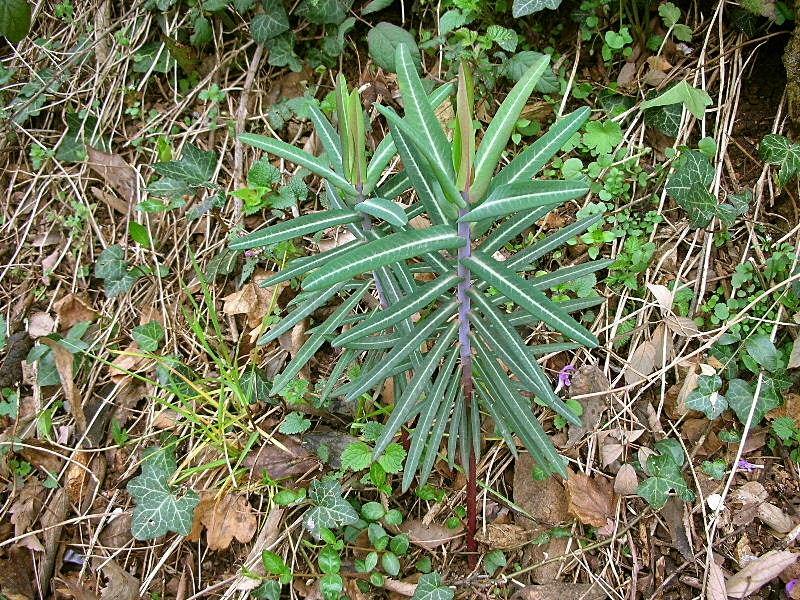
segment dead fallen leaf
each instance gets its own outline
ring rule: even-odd
[[[778,576],[785,569],[796,562],[799,555],[788,551],[772,550],[749,562],[738,572],[729,578],[726,584],[728,596],[734,598],[743,598],[757,591],[766,584]]]
[[[86,300],[74,294],[69,293],[54,304],[54,308],[58,317],[59,325],[62,331],[66,331],[78,322],[92,321],[96,318],[98,314],[89,304]]]
[[[602,600],[608,597],[601,587],[594,584],[584,583],[570,583],[554,582],[540,585],[530,585],[519,590],[512,596],[512,600]]]
[[[570,473],[566,481],[566,489],[569,502],[568,508],[570,513],[583,523],[597,527],[604,527],[615,515],[615,497],[612,485],[607,479],[596,477],[590,477],[582,473]]]
[[[461,537],[462,528],[452,529],[446,527],[435,523],[425,524],[419,519],[413,519],[403,523],[400,527],[400,530],[408,535],[411,543],[428,550],[432,550],[444,545]]]
[[[635,62],[626,62],[621,69],[617,77],[617,83],[621,86],[626,86],[630,84],[635,78],[637,71],[637,66]]]
[[[665,336],[665,325],[662,323],[657,326],[650,340],[646,340],[640,343],[632,353],[624,372],[626,383],[631,386],[642,382],[658,368],[663,367],[666,362],[666,358],[671,354],[671,337]]]
[[[584,407],[581,427],[569,425],[567,446],[572,446],[580,439],[587,430],[594,430],[601,418],[603,412],[606,408],[611,385],[603,371],[595,365],[587,364],[582,366],[572,375],[569,390],[570,397],[589,395],[591,396],[578,400]]]
[[[303,445],[296,440],[287,436],[276,434],[271,442],[267,442],[258,450],[248,455],[243,464],[251,469],[251,477],[258,478],[266,471],[272,478],[277,480],[292,476],[299,476],[316,469],[320,466],[319,460]]]
[[[670,71],[673,67],[662,55],[658,55],[656,56],[651,56],[646,59],[650,67],[662,71]]]
[[[3,596],[9,600],[28,600],[35,597],[33,587],[34,575],[31,554],[27,549],[20,547],[12,547],[9,552],[9,558],[0,561],[0,588]]]
[[[723,572],[720,566],[713,560],[710,561],[707,585],[706,594],[706,600],[727,600],[728,596]]]
[[[51,334],[55,331],[55,321],[49,313],[43,312],[36,312],[29,316],[27,332],[34,339]]]
[[[524,517],[520,518],[520,524],[529,529],[534,528],[536,523],[548,526],[553,526],[566,521],[570,519],[568,508],[567,495],[562,484],[555,477],[549,477],[542,480],[533,479],[533,471],[536,461],[527,453],[521,453],[516,460],[513,484],[514,500],[534,521]]]
[[[659,306],[664,313],[668,313],[671,309],[674,299],[674,295],[666,286],[658,284],[647,283],[646,285],[655,298]]]
[[[493,549],[508,550],[515,549],[531,541],[533,538],[530,531],[519,525],[504,523],[497,524],[494,523],[486,525],[485,531],[481,530],[476,534],[476,540],[480,543],[484,544]]]
[[[262,271],[255,275],[252,282],[246,284],[239,290],[223,298],[223,313],[230,315],[245,314],[249,328],[257,328],[261,323],[263,318],[273,306],[273,293],[279,293],[288,284],[282,283],[274,287],[266,288],[261,287],[258,283],[273,274]]]
[[[80,397],[75,388],[73,373],[73,365],[74,361],[73,356],[62,344],[54,340],[47,338],[41,338],[42,342],[51,348],[55,361],[56,370],[59,376],[64,394],[69,404],[71,413],[75,420],[78,431],[81,435],[85,434],[87,429],[87,424]]]
[[[23,364],[33,344],[31,336],[25,331],[19,331],[9,336],[6,343],[6,347],[4,355],[0,361],[0,388],[14,388],[22,381],[23,375]]]
[[[790,369],[800,368],[800,335],[794,340],[787,367]]]
[[[700,336],[702,333],[696,324],[692,319],[670,313],[664,316],[664,322],[671,331],[677,335],[688,338]]]
[[[60,451],[54,445],[49,442],[32,438],[24,440],[24,444],[18,452],[25,460],[44,472],[57,476],[63,464]]]
[[[215,498],[213,493],[204,493],[195,511],[193,529],[188,539],[194,542],[198,540],[203,527],[205,527],[207,544],[210,550],[223,550],[229,547],[234,538],[242,543],[248,543],[254,536],[258,522],[257,517],[247,499],[246,495],[237,495],[229,494],[219,499]]]
[[[137,373],[146,370],[153,364],[154,360],[143,353],[139,348],[138,344],[134,342],[120,352],[117,357],[108,368],[111,378],[114,383],[120,383],[127,377],[129,377],[128,373]]]
[[[9,509],[10,517],[10,521],[14,526],[15,537],[28,533],[31,526],[37,518],[42,506],[42,502],[44,495],[44,488],[36,477],[29,478],[23,488],[16,492],[17,496],[14,502]]]
[[[689,537],[689,533],[684,518],[685,504],[675,496],[669,498],[662,510],[661,513],[668,526],[673,546],[687,560],[693,560],[694,556]]]
[[[634,467],[630,464],[623,464],[620,468],[616,475],[614,482],[614,492],[620,495],[630,495],[635,494],[639,484],[637,475]]]
[[[106,153],[87,145],[88,167],[101,176],[109,187],[119,194],[122,199],[126,201],[129,207],[137,200],[137,172],[119,155]]]
[[[107,578],[107,583],[100,591],[100,596],[101,600],[136,600],[140,597],[139,592],[140,581],[117,564],[114,560],[105,563],[100,569]]]

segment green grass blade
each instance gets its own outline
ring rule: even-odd
[[[319,159],[304,151],[292,145],[277,139],[255,134],[243,133],[239,135],[239,140],[251,146],[259,148],[267,152],[281,157],[293,163],[304,167],[313,173],[328,181],[351,196],[355,196],[357,192],[350,182],[342,176],[325,166]]]
[[[460,221],[476,222],[485,219],[498,217],[517,212],[543,207],[551,208],[568,200],[585,195],[589,189],[583,182],[556,180],[520,182],[496,188],[485,201],[462,217]]]
[[[436,342],[432,349],[424,356],[419,368],[415,369],[414,375],[402,395],[396,402],[391,414],[375,444],[373,455],[375,459],[381,455],[405,422],[407,421],[423,394],[426,387],[430,386],[430,380],[431,376],[440,363],[440,360],[448,350],[452,349],[452,344],[458,332],[458,322],[453,322]]]
[[[425,308],[439,296],[456,285],[460,279],[453,273],[437,279],[418,288],[413,296],[407,296],[386,309],[377,311],[358,325],[340,335],[332,342],[332,346],[346,346],[351,342],[380,331],[385,330]]]
[[[582,107],[553,124],[549,130],[519,154],[504,168],[497,175],[490,184],[490,191],[500,186],[519,181],[529,180],[536,175],[579,129],[589,117],[591,110],[587,107]]]
[[[442,403],[445,401],[446,391],[452,377],[459,374],[456,364],[459,356],[458,347],[454,347],[441,367],[422,408],[409,445],[409,449],[405,464],[402,485],[402,492],[405,493],[411,486],[421,458],[426,447],[426,442],[432,426]]]
[[[244,235],[231,241],[229,247],[234,250],[241,250],[270,245],[340,225],[359,221],[362,217],[357,213],[350,210],[342,210],[334,209],[305,215]]]
[[[393,234],[367,243],[328,263],[325,268],[309,275],[303,282],[303,287],[308,291],[321,290],[365,272],[372,271],[384,266],[438,250],[462,247],[465,241],[451,228],[446,226],[435,226],[424,230],[410,230]]]
[[[480,146],[476,152],[472,190],[473,202],[480,202],[488,189],[502,153],[506,146],[520,114],[538,81],[549,64],[549,56],[543,56],[540,60],[533,64],[512,89],[496,112],[485,132]]]
[[[528,282],[499,262],[479,252],[473,252],[472,256],[463,260],[473,273],[498,290],[509,299],[556,330],[570,338],[591,347],[596,347],[598,343],[596,337],[587,330],[549,299],[541,292],[537,290]]]

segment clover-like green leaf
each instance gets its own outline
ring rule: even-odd
[[[142,464],[142,474],[128,482],[127,490],[136,500],[132,521],[132,535],[139,540],[148,540],[160,537],[171,531],[186,536],[191,531],[194,510],[199,501],[199,496],[192,490],[186,490],[180,495],[173,490],[169,483],[177,467],[172,449],[155,447],[145,451]]]

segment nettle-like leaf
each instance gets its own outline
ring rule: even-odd
[[[356,239],[341,246],[288,262],[281,272],[262,282],[267,286],[298,278],[300,291],[287,315],[263,335],[259,343],[269,343],[327,304],[335,308],[309,332],[309,339],[273,383],[273,392],[280,392],[325,342],[340,354],[321,396],[355,402],[364,394],[379,394],[389,377],[394,383],[394,407],[374,439],[349,446],[342,457],[346,469],[362,470],[376,462],[388,473],[400,472],[405,458],[402,489],[408,490],[418,472],[423,484],[433,469],[448,430],[447,456],[450,461],[480,453],[482,412],[490,415],[514,453],[519,438],[544,471],[565,474],[565,464],[541,424],[527,394],[571,424],[580,420],[553,391],[551,382],[536,361],[538,354],[585,345],[595,347],[599,341],[573,314],[597,302],[559,304],[548,297],[550,288],[607,269],[610,260],[570,265],[544,275],[527,277],[525,273],[538,270],[537,261],[582,233],[601,216],[586,219],[547,236],[502,262],[492,257],[499,249],[532,227],[554,207],[587,194],[585,182],[534,179],[589,118],[589,109],[580,109],[564,117],[498,172],[502,155],[531,94],[549,68],[549,58],[540,54],[519,77],[477,144],[471,74],[462,66],[452,104],[457,119],[451,135],[436,117],[436,108],[454,92],[452,84],[427,93],[417,71],[412,48],[400,43],[392,56],[403,101],[404,116],[382,106],[375,107],[387,119],[390,134],[366,161],[364,117],[357,91],[350,90],[341,76],[336,87],[336,127],[321,111],[309,110],[325,152],[317,158],[285,142],[250,133],[241,135],[240,140],[305,168],[324,179],[324,210],[279,223],[231,240],[230,247],[238,251],[311,235],[333,227],[345,227]],[[561,338],[540,347],[526,344],[530,328],[543,324]],[[337,523],[323,503],[309,512],[312,530]],[[412,428],[407,458],[395,438],[404,427]],[[364,298],[369,290],[378,298],[378,306],[367,310]],[[404,170],[395,174],[384,173],[388,165],[400,163]],[[509,302],[518,308],[510,316],[499,308]],[[336,512],[350,513],[343,500],[335,502]],[[409,206],[406,193],[410,188],[417,203]],[[347,376],[358,364],[358,375]]]
[[[168,484],[177,467],[172,449],[155,447],[145,451],[142,464],[142,474],[128,482],[127,489],[136,501],[132,521],[132,535],[139,540],[148,540],[160,537],[171,531],[186,536],[191,532],[194,510],[200,500],[198,494],[192,490],[185,490],[180,495]]]
[[[691,409],[699,411],[704,413],[708,419],[713,420],[721,415],[728,405],[724,396],[718,392],[722,386],[722,379],[717,375],[712,375],[708,376],[702,375],[698,379],[698,387],[690,393],[686,400],[686,406]]]
[[[512,13],[515,18],[523,17],[546,9],[555,10],[560,6],[562,0],[514,0],[512,7]]]
[[[658,510],[664,507],[669,497],[670,492],[674,491],[679,497],[687,501],[693,500],[695,496],[686,483],[681,473],[680,466],[670,454],[651,455],[647,458],[646,471],[649,477],[638,486],[636,494],[643,498],[654,508]]]
[[[784,136],[773,134],[768,134],[763,139],[759,147],[759,151],[764,161],[771,165],[778,166],[779,170],[777,177],[778,181],[781,186],[785,186],[788,182],[795,178],[800,170],[800,145],[794,143]]]
[[[353,524],[358,521],[359,515],[355,510],[343,497],[343,492],[341,484],[331,477],[317,479],[312,482],[308,491],[308,497],[314,505],[303,515],[303,522],[306,528],[319,540],[322,529],[334,529],[344,526]]]

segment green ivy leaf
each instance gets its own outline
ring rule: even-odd
[[[327,24],[339,24],[346,18],[353,4],[353,0],[302,0],[297,8],[297,14],[305,18],[309,21],[313,23],[322,25]]]
[[[264,12],[257,14],[253,19],[250,25],[250,29],[253,39],[257,44],[264,45],[270,40],[289,30],[290,25],[286,11],[281,0],[265,0],[263,4]]]
[[[764,369],[770,372],[774,372],[778,370],[780,366],[780,354],[769,335],[756,335],[748,339],[745,345],[747,354],[754,360]]]
[[[560,5],[562,0],[514,0],[512,7],[512,13],[513,17],[518,18],[522,17],[547,9],[556,10]]]
[[[727,464],[723,459],[719,459],[712,461],[703,461],[701,467],[704,473],[717,480],[721,480],[724,476],[727,470]]]
[[[503,62],[500,68],[500,73],[505,77],[517,83],[533,65],[538,63],[544,58],[543,54],[535,51],[525,50],[527,51],[517,52],[508,59]],[[545,94],[553,93],[559,90],[559,82],[557,76],[553,73],[552,69],[548,68],[544,72],[534,87],[535,91]]]
[[[698,185],[703,188],[708,189],[713,179],[714,169],[707,156],[698,150],[689,150],[682,153],[676,162],[674,171],[670,176],[666,184],[667,193],[680,204],[688,204],[693,186]]]
[[[755,387],[740,379],[734,379],[729,382],[726,395],[730,408],[735,412],[741,423],[745,424],[754,401]],[[753,428],[760,423],[766,413],[782,404],[781,389],[775,380],[767,377],[763,377],[761,388],[753,414],[752,424]]]
[[[483,565],[484,569],[489,576],[494,576],[497,570],[507,565],[507,560],[504,553],[500,550],[495,549],[485,554],[483,560]]]
[[[648,502],[653,508],[660,510],[666,503],[670,492],[674,490],[681,498],[687,501],[693,500],[695,495],[688,487],[682,475],[679,467],[669,454],[662,455],[652,455],[648,457],[646,471],[650,476],[637,487],[637,494]]]
[[[124,249],[119,245],[113,245],[106,248],[101,254],[95,264],[94,269],[95,276],[104,280],[104,285],[107,297],[113,297],[126,293],[133,286],[139,275],[130,270],[128,262],[124,258]]]
[[[486,36],[504,50],[508,52],[513,52],[515,51],[519,41],[518,34],[514,30],[495,24],[489,26],[486,31]]]
[[[675,138],[679,135],[682,116],[682,103],[674,104],[651,108],[644,111],[644,121],[647,126],[653,127],[665,135]]]
[[[364,442],[353,442],[344,449],[341,455],[341,468],[344,470],[360,471],[369,467],[372,462],[372,448]]]
[[[10,43],[17,43],[23,39],[29,32],[31,24],[31,8],[27,0],[0,0],[0,35],[4,36]]]
[[[452,600],[454,597],[454,590],[445,586],[440,575],[436,572],[432,572],[421,576],[413,596],[411,600]]]
[[[309,487],[308,497],[315,505],[306,512],[303,518],[304,525],[318,540],[321,536],[322,528],[332,529],[356,523],[359,519],[358,514],[348,502],[344,499],[341,484],[331,477],[319,480],[314,480]]]
[[[155,352],[158,348],[165,335],[164,329],[159,322],[153,321],[133,328],[132,336],[142,350],[149,352]]]
[[[707,188],[700,183],[694,183],[682,200],[675,200],[686,212],[692,225],[697,228],[701,228],[707,226],[718,212],[718,207],[717,198],[709,192]]]
[[[269,50],[268,63],[273,66],[280,67],[287,67],[294,72],[300,72],[302,69],[302,64],[294,50],[294,36],[290,31],[272,39]]]
[[[160,537],[171,531],[187,536],[191,530],[194,510],[199,501],[199,496],[192,490],[186,490],[183,495],[176,495],[168,484],[177,467],[172,450],[155,447],[145,451],[142,464],[142,474],[128,482],[127,489],[136,501],[132,521],[132,534],[138,540],[148,540]]]
[[[412,34],[406,30],[393,24],[385,22],[380,22],[367,33],[368,53],[378,65],[385,70],[396,73],[395,60],[396,50],[398,46],[405,44],[418,71],[421,69],[421,58],[420,51]]]
[[[295,435],[307,431],[311,426],[311,421],[299,412],[293,411],[286,415],[279,427],[279,432],[288,435]]]
[[[364,6],[361,12],[362,15],[370,14],[384,9],[390,6],[395,0],[372,0]]]
[[[781,186],[785,186],[789,181],[796,177],[800,169],[800,145],[793,143],[785,137],[777,134],[768,134],[763,139],[759,147],[759,151],[762,157],[768,164],[780,167],[778,174],[778,181]]]
[[[644,101],[641,105],[642,110],[660,106],[672,105],[678,103],[683,104],[691,114],[698,119],[702,119],[705,113],[706,107],[711,105],[713,101],[709,95],[705,90],[694,88],[685,80],[670,88],[655,98]]]
[[[720,416],[721,414],[728,406],[725,397],[718,393],[722,385],[722,380],[720,376],[716,375],[707,376],[701,375],[698,379],[698,387],[686,398],[686,406],[691,409],[703,412],[709,420],[713,420]]]
[[[218,157],[214,151],[204,151],[192,144],[186,144],[183,148],[182,157],[177,160],[155,163],[153,169],[162,176],[178,180],[189,186],[207,186],[213,179]]]

